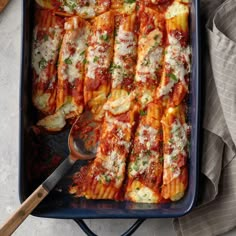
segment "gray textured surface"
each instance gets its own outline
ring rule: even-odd
[[[19,206],[18,191],[18,149],[19,141],[18,136],[19,122],[18,118],[19,112],[18,106],[19,102],[20,61],[20,57],[21,47],[20,43],[21,39],[21,5],[22,1],[16,0],[11,0],[10,4],[0,16],[0,90],[0,123],[1,125],[0,140],[0,224]],[[14,235],[22,236],[26,236],[30,235],[35,236],[72,235],[85,235],[74,222],[70,220],[45,219],[29,216],[27,220],[21,225]],[[132,224],[135,220],[87,220],[88,225],[99,235],[104,236],[119,235]],[[175,234],[171,224],[171,220],[167,219],[147,220],[134,235],[138,236],[149,235],[157,235],[174,236]],[[231,236],[236,235],[236,230],[224,236]]]

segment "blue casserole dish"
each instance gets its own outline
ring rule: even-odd
[[[189,163],[189,186],[183,199],[176,202],[161,204],[140,204],[128,202],[119,202],[103,200],[88,200],[81,198],[75,198],[69,194],[67,190],[70,183],[70,177],[77,168],[78,170],[78,165],[66,176],[42,203],[37,208],[33,213],[33,215],[41,217],[71,219],[118,218],[136,218],[140,219],[153,218],[166,218],[179,217],[188,213],[193,207],[196,201],[197,195],[199,160],[199,142],[200,120],[200,77],[199,70],[200,63],[199,26],[199,0],[192,0],[190,23],[190,27],[192,51],[192,68],[189,105],[189,120],[192,128],[191,137],[191,145]],[[35,148],[41,149],[45,146],[61,156],[66,157],[68,153],[67,144],[68,129],[58,135],[45,134],[40,142],[40,148],[39,147],[38,140],[34,136],[31,128],[36,122],[36,111],[31,102],[31,73],[30,69],[31,53],[31,38],[33,25],[32,21],[33,17],[33,1],[27,0],[23,0],[23,24],[22,47],[22,62],[21,85],[20,116],[21,123],[20,138],[20,166],[19,189],[21,203],[47,176],[38,176],[32,180],[32,172],[38,169],[43,162],[38,162],[36,167],[32,170],[32,163],[35,159],[35,155],[40,155],[41,151],[35,154]],[[87,228],[82,221],[78,221],[81,227]],[[48,169],[48,174],[53,170]],[[140,220],[137,225],[141,224]]]

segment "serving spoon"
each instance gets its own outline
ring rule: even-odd
[[[93,116],[90,111],[85,111],[74,123],[71,128],[68,138],[68,145],[70,153],[66,159],[61,163],[47,179],[31,194],[13,214],[0,228],[0,236],[7,236],[12,234],[27,217],[50,192],[67,172],[70,170],[77,160],[89,160],[95,158],[98,143],[98,139],[94,135],[94,130],[99,130],[100,123],[93,120]],[[89,145],[87,145],[88,140],[90,140]],[[84,132],[80,132],[82,128]]]

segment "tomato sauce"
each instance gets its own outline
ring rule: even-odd
[[[111,76],[108,70],[109,69],[103,68],[97,68],[95,72],[95,79],[87,78],[86,85],[86,89],[89,91],[94,91],[98,90],[99,87],[103,85],[107,85],[109,80],[111,80]]]
[[[189,35],[188,31],[186,32],[185,32],[178,30],[172,30],[170,33],[170,35],[176,38],[180,43],[182,47],[186,47],[189,43]]]

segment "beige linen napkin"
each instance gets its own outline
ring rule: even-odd
[[[202,61],[203,71],[201,79],[204,87],[203,136],[203,147],[201,159],[201,170],[203,178],[199,185],[200,197],[199,206],[189,214],[174,221],[174,225],[177,235],[192,236],[208,236],[219,235],[233,229],[236,225],[236,126],[236,0],[201,0],[201,18],[203,22],[207,20],[206,26],[202,32],[203,39],[204,52]]]

